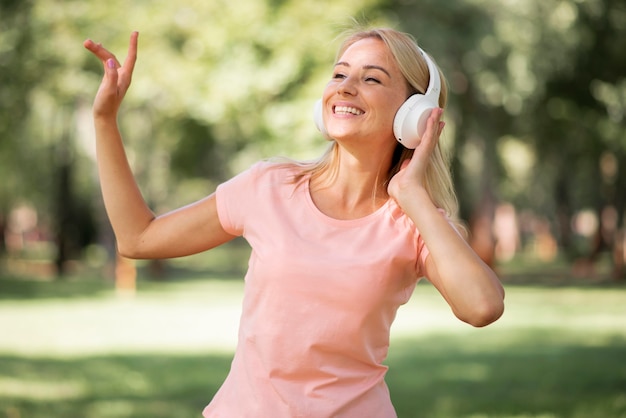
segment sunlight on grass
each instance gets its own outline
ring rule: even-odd
[[[132,299],[117,298],[112,290],[108,296],[92,298],[4,301],[0,305],[0,352],[15,353],[22,355],[70,356],[115,353],[167,352],[178,353],[229,353],[235,348],[243,287],[241,281],[197,281],[151,285],[141,291]],[[435,333],[449,333],[471,337],[498,334],[504,330],[545,329],[557,328],[563,332],[568,331],[580,333],[580,343],[603,345],[615,335],[626,335],[626,299],[624,291],[612,289],[517,287],[508,290],[505,313],[499,321],[484,329],[476,329],[456,319],[443,299],[431,285],[420,282],[411,301],[400,309],[392,330],[392,339],[398,339]],[[506,340],[492,342],[506,345]]]
[[[0,296],[0,416],[39,418],[47,417],[122,418],[196,417],[218,389],[229,370],[236,341],[243,289],[242,280],[180,280],[165,282],[140,282],[135,298],[121,298],[101,283],[0,283],[4,293]],[[493,325],[478,330],[457,320],[436,289],[426,282],[419,284],[410,302],[402,306],[392,329],[392,340],[388,360],[387,380],[399,418],[535,417],[609,418],[626,417],[626,289],[618,287],[507,286],[505,315]]]
[[[3,397],[8,397],[25,400],[42,401],[53,400],[57,401],[75,399],[85,396],[86,390],[85,386],[78,382],[66,381],[47,381],[31,379],[23,379],[0,376],[0,392]]]
[[[70,356],[109,353],[154,352],[231,352],[236,343],[242,285],[238,282],[192,282],[184,284],[163,284],[169,291],[145,289],[132,299],[117,298],[113,292],[107,297],[94,299],[13,301],[0,303],[0,352],[17,353],[22,355]]]
[[[534,328],[535,329],[547,329],[556,328],[580,333],[582,340],[589,344],[597,343],[602,344],[613,335],[620,335],[626,337],[626,289],[561,287],[556,288],[525,286],[508,287],[505,302],[505,313],[497,322],[483,329],[475,329],[457,320],[446,303],[433,286],[426,283],[419,283],[410,302],[399,310],[393,329],[392,335],[399,338],[435,332],[448,332],[477,335],[495,333],[505,330]]]

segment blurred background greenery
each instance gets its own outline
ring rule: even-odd
[[[326,145],[312,123],[312,105],[329,78],[338,33],[355,19],[408,31],[435,57],[447,77],[451,92],[444,143],[451,151],[463,218],[470,225],[474,247],[490,264],[522,255],[549,262],[562,256],[584,275],[598,262],[608,262],[614,277],[624,279],[624,218],[626,190],[626,3],[622,0],[563,0],[493,1],[379,0],[302,2],[286,0],[186,1],[97,1],[0,0],[0,238],[0,253],[8,269],[39,269],[38,274],[63,275],[85,264],[103,267],[115,260],[113,240],[102,209],[96,177],[90,105],[102,75],[101,64],[80,45],[88,37],[106,45],[123,59],[131,30],[140,30],[139,59],[133,83],[122,111],[121,123],[132,165],[147,200],[158,213],[193,201],[213,191],[216,185],[261,158],[280,155],[306,159],[317,157]]]
[[[626,2],[622,0],[321,0],[313,2],[286,0],[176,1],[0,0],[0,413],[12,418],[44,416],[72,417],[195,416],[227,372],[241,288],[240,279],[245,269],[248,249],[240,240],[208,253],[186,259],[135,263],[119,258],[101,203],[95,167],[91,103],[101,78],[102,66],[81,45],[86,37],[101,42],[123,59],[131,30],[140,31],[139,59],[120,119],[131,163],[147,201],[159,213],[207,196],[216,185],[262,158],[279,155],[305,159],[317,157],[327,145],[312,124],[312,107],[330,76],[337,36],[354,19],[411,32],[444,70],[450,91],[443,142],[451,154],[462,214],[471,231],[472,246],[500,273],[509,291],[507,315],[492,330],[468,331],[449,324],[433,337],[418,330],[451,315],[444,306],[423,322],[411,323],[390,355],[390,385],[401,416],[488,416],[603,417],[626,416],[625,232],[626,164]],[[416,316],[422,318],[439,299],[426,287]],[[159,324],[180,332],[161,338]],[[202,327],[203,337],[189,336]],[[209,303],[219,311],[200,309]]]

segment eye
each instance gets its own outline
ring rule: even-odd
[[[378,79],[373,77],[366,77],[365,81],[370,83],[374,83],[379,84],[382,82]]]
[[[339,73],[334,73],[332,78],[335,79],[342,79],[346,78],[346,75],[342,73],[337,72]]]

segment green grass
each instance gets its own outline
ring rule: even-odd
[[[0,278],[0,418],[87,418],[198,417],[228,372],[235,340],[242,285],[240,280],[208,280],[196,277],[157,283],[140,281],[137,295],[131,299],[118,297],[107,281],[74,278],[61,282]],[[560,283],[556,287],[543,280],[524,285],[507,285],[507,311],[501,320],[485,329],[474,329],[457,321],[431,285],[421,283],[410,303],[402,307],[393,330],[387,380],[399,417],[560,417],[601,418],[626,417],[626,287],[603,283]]]
[[[404,341],[395,350],[389,361],[391,367],[387,379],[398,414],[402,417],[619,417],[626,416],[626,340],[622,338],[607,339],[602,345],[588,345],[576,335],[549,330],[543,331],[530,330],[523,332],[501,332],[476,341],[457,336],[436,335]]]

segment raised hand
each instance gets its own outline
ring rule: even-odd
[[[118,60],[114,54],[109,51],[100,44],[88,39],[83,43],[84,47],[94,54],[102,62],[104,69],[104,75],[96,96],[93,107],[94,117],[115,118],[121,103],[131,83],[132,76],[137,56],[138,32],[131,32],[130,41],[127,55],[122,65]]]
[[[417,188],[425,188],[426,169],[429,163],[432,154],[436,147],[445,124],[441,119],[443,110],[439,108],[435,108],[431,113],[427,122],[427,127],[419,144],[415,150],[410,160],[404,161],[401,169],[391,180],[389,184],[388,191],[389,195],[395,199],[402,208],[404,199],[411,199]]]

